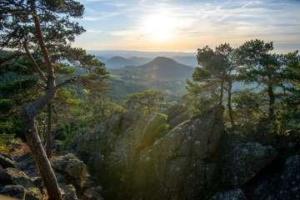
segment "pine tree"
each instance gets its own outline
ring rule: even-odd
[[[37,130],[36,121],[37,115],[51,103],[55,97],[57,90],[67,84],[80,80],[85,83],[92,83],[106,75],[106,71],[102,64],[92,56],[88,55],[84,50],[71,48],[70,44],[74,41],[76,35],[80,34],[85,31],[78,23],[71,20],[73,18],[78,18],[82,16],[85,8],[78,2],[74,0],[2,0],[0,3],[0,47],[12,50],[12,54],[1,61],[1,65],[19,57],[23,57],[29,61],[33,74],[38,78],[37,83],[41,90],[34,99],[22,106],[22,114],[23,134],[35,160],[48,193],[49,199],[54,200],[60,200],[62,197],[54,172],[48,159]],[[66,61],[75,65],[79,65],[87,70],[88,76],[83,76],[77,75],[67,79],[59,80],[57,73],[61,67]]]

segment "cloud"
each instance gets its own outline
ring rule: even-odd
[[[142,20],[149,16],[159,14],[163,10],[168,11],[167,16],[176,20],[176,38],[174,38],[174,43],[180,43],[181,48],[195,48],[207,40],[207,42],[212,44],[222,41],[235,42],[237,43],[251,37],[260,37],[264,39],[282,42],[285,40],[289,42],[299,43],[296,37],[300,38],[300,15],[298,14],[300,7],[300,2],[292,0],[253,0],[249,1],[245,0],[161,0],[157,1],[149,0],[82,0],[86,7],[86,16],[82,19],[89,30],[94,30],[101,29],[101,33],[108,37],[96,39],[100,44],[107,43],[111,43],[111,46],[118,46],[121,42],[124,46],[128,41],[133,42],[136,40],[143,41],[143,45],[147,46],[156,45],[147,40],[146,36],[141,32]],[[85,34],[91,34],[96,32],[90,31]],[[288,35],[289,38],[283,38]]]
[[[95,29],[87,29],[86,32],[89,33],[104,33],[104,31]]]

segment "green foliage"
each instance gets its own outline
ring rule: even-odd
[[[159,91],[153,90],[145,90],[145,91],[129,95],[125,103],[126,103],[126,107],[130,110],[132,110],[138,112],[138,111],[143,113],[147,115],[153,112],[156,112],[162,109],[164,98],[163,94]]]
[[[21,112],[28,105],[41,97],[53,87],[52,77],[56,78],[57,89],[58,93],[55,99],[50,98],[46,100],[53,104],[54,113],[53,118],[49,120],[54,123],[52,127],[56,128],[72,122],[72,117],[78,113],[79,106],[83,106],[87,99],[79,95],[87,93],[100,93],[105,90],[103,85],[108,74],[103,63],[99,61],[96,57],[87,53],[84,49],[71,47],[71,42],[73,42],[76,36],[84,32],[83,27],[73,18],[78,18],[82,17],[84,9],[83,5],[78,1],[73,0],[35,1],[14,1],[4,0],[0,2],[0,24],[1,28],[0,35],[0,46],[11,51],[1,51],[0,54],[0,97],[1,109],[6,111],[5,115],[1,112],[0,118],[1,124],[1,132],[15,133],[18,126],[16,122],[20,120]],[[48,110],[42,108],[37,111],[40,115],[36,117],[39,130],[46,130],[45,126],[51,126],[52,123],[45,125]],[[80,111],[81,117],[85,116],[84,111]],[[51,66],[50,65],[47,60],[50,60]]]
[[[203,84],[191,81],[187,81],[187,86],[188,94],[184,96],[184,103],[189,106],[187,106],[187,107],[193,115],[197,115],[209,109],[218,103],[219,98],[219,94],[218,94],[216,89],[217,85],[215,84],[207,85],[209,84]]]
[[[211,73],[207,70],[199,67],[196,67],[192,77],[194,81],[201,81],[207,79],[211,77]]]
[[[263,108],[264,102],[264,100],[261,93],[256,93],[249,90],[246,90],[239,92],[233,97],[234,113],[236,117],[236,123],[239,127],[242,133],[251,133],[255,132],[256,127],[260,120],[261,119],[266,117],[265,114],[265,109]]]
[[[268,130],[280,134],[284,133],[292,129],[298,129],[299,118],[300,76],[300,58],[298,51],[285,54],[273,54],[273,43],[260,40],[251,40],[246,42],[236,49],[231,48],[229,44],[224,44],[220,45],[214,50],[207,46],[198,50],[197,56],[200,67],[195,68],[192,81],[187,81],[188,96],[187,94],[184,100],[191,111],[195,114],[203,112],[208,108],[221,103],[227,106],[224,117],[226,122],[231,122],[231,128],[236,128],[244,132],[254,132],[262,128],[261,125],[268,126]],[[232,89],[237,81],[244,84],[246,88],[241,88],[237,90]],[[249,90],[249,85],[257,86],[253,90]],[[223,100],[223,96],[228,98]]]
[[[36,94],[36,93],[31,93],[34,89],[37,93],[38,90],[37,86],[38,80],[36,76],[29,73],[28,70],[30,66],[26,59],[18,58],[12,63],[8,63],[1,66],[0,71],[1,71],[0,78],[0,134],[20,134],[22,129],[22,125],[20,121],[20,106],[30,101]],[[0,54],[1,59],[5,60],[5,58],[12,56],[12,52],[6,51],[1,51]]]

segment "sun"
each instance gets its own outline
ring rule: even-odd
[[[154,14],[146,16],[142,19],[141,24],[141,31],[143,35],[147,38],[152,41],[161,42],[166,42],[171,40],[175,37],[176,33],[176,19],[167,13],[166,12],[162,12],[160,13]]]

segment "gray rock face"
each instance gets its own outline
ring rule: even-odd
[[[25,200],[25,196],[26,192],[24,187],[20,185],[6,185],[0,192],[1,194],[5,195],[19,199],[23,200],[24,198]]]
[[[291,157],[290,157],[286,160],[284,170],[280,178],[280,188],[278,192],[278,197],[283,200],[283,199],[288,200],[300,199],[300,155],[296,155]]]
[[[16,165],[15,161],[14,161],[2,154],[0,154],[0,166],[2,166],[4,168],[8,168],[8,167],[12,168],[16,167]]]
[[[194,199],[199,198],[203,195],[205,190],[211,185],[216,166],[213,160],[214,156],[217,152],[220,139],[224,131],[222,116],[223,112],[222,108],[216,108],[203,116],[192,119],[181,124],[176,127],[163,137],[141,153],[134,167],[133,179],[133,185],[137,188],[133,190],[145,192],[138,198],[147,199]]]
[[[81,197],[86,200],[92,200],[97,199],[97,200],[102,198],[100,191],[96,189],[96,185],[90,178],[90,174],[88,173],[87,166],[73,154],[69,154],[71,153],[65,155],[52,158],[52,165],[54,169],[57,173],[58,180],[60,183],[64,192],[64,200],[75,200]]]
[[[266,179],[263,179],[256,187],[253,194],[253,199],[262,200],[268,199],[273,200],[293,200],[300,199],[300,155],[295,155],[287,158],[283,166],[283,169],[276,173]]]
[[[234,190],[227,191],[225,192],[221,192],[214,195],[211,199],[212,200],[246,200],[246,199],[245,195],[241,189],[236,189]]]
[[[78,138],[77,143],[73,147],[89,165],[101,180],[106,181],[106,189],[111,196],[110,199],[182,199],[183,195],[187,199],[194,199],[199,197],[212,184],[216,167],[215,158],[217,154],[220,139],[224,131],[223,116],[223,107],[216,107],[205,114],[184,122],[169,130],[169,126],[167,116],[160,114],[154,114],[143,118],[128,114],[114,116],[104,124],[99,125],[97,133],[92,133]]]
[[[62,193],[63,199],[66,200],[78,200],[78,198],[76,194],[76,190],[74,186],[70,184],[71,185],[62,185],[61,187],[63,192]]]
[[[67,154],[63,156],[54,157],[52,160],[52,165],[55,171],[59,173],[59,174],[63,176],[60,176],[62,182],[74,184],[73,185],[78,188],[82,188],[88,178],[89,175],[85,164],[75,156],[72,154]]]
[[[54,157],[52,161],[53,168],[55,169],[59,184],[62,190],[63,196],[65,200],[74,200],[78,199],[77,194],[80,198],[87,200],[102,200],[101,191],[95,182],[91,179],[86,166],[82,161],[72,154],[68,154],[63,156]],[[41,191],[43,191],[43,185],[42,181],[40,177],[32,177],[25,172],[34,172],[32,173],[34,176],[36,170],[34,163],[30,162],[32,160],[29,155],[25,155],[18,159],[16,166],[23,168],[13,168],[9,167],[4,169],[0,166],[0,194],[3,195],[25,200],[40,200],[44,198]]]
[[[273,147],[255,142],[244,142],[249,140],[233,134],[223,135],[224,130],[223,119],[223,108],[216,107],[205,114],[183,122],[174,122],[172,126],[168,126],[170,121],[163,115],[159,114],[148,116],[144,119],[132,118],[128,115],[115,116],[106,123],[99,125],[99,131],[80,138],[76,147],[84,158],[88,158],[89,166],[97,170],[97,176],[104,183],[103,192],[110,199],[128,199],[159,200],[163,199],[182,200],[207,199],[212,197],[212,200],[247,200],[246,196],[259,200],[271,199],[281,200],[299,199],[299,174],[299,156],[292,157],[287,161],[283,171],[279,166],[276,172],[278,176],[274,177],[268,173],[261,175],[281,159]],[[98,199],[97,194],[103,193],[95,187],[89,186],[82,194],[83,199]],[[216,193],[229,188],[243,188],[237,189]]]
[[[239,144],[227,155],[226,159],[227,161],[223,169],[224,178],[224,182],[232,186],[240,186],[242,185],[251,179],[263,168],[275,158],[277,154],[275,149],[270,146],[264,146],[258,143],[254,143],[248,142],[250,143],[245,143]]]
[[[4,170],[0,170],[0,176],[1,184],[4,184],[21,185],[25,187],[33,187],[35,186],[32,180],[27,174],[22,171],[15,168],[7,168]]]

